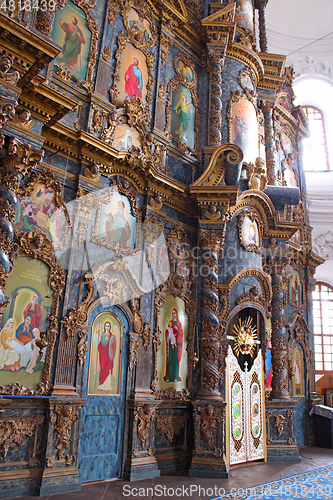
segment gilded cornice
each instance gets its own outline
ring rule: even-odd
[[[264,236],[268,237],[272,236],[284,239],[289,239],[301,225],[300,223],[288,221],[279,217],[279,212],[275,210],[273,203],[265,192],[254,190],[246,190],[238,197],[236,205],[231,209],[230,214],[231,218],[242,209],[249,208],[247,209],[255,208],[259,213],[261,215],[264,222]]]
[[[237,43],[231,43],[227,48],[226,52],[226,56],[238,60],[242,62],[246,65],[252,68],[255,74],[257,82],[258,82],[264,78],[265,71],[263,63],[260,57],[256,52],[249,48],[244,45]]]
[[[60,51],[60,47],[54,43],[51,39],[42,38],[32,31],[5,15],[0,14],[0,38],[3,40],[1,44],[6,51],[10,53],[19,60],[25,63],[25,66],[14,67],[20,71],[20,77],[18,85],[22,87],[26,85],[30,86],[33,79],[40,71],[58,55]]]

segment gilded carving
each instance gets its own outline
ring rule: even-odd
[[[209,404],[206,406],[197,407],[200,414],[200,422],[201,420],[200,429],[203,436],[207,441],[210,448],[215,448],[216,440],[216,431],[217,425],[221,420],[222,416],[221,415],[221,410],[218,408],[216,408],[212,405]]]
[[[4,84],[3,83],[12,85],[16,86],[16,84],[20,76],[19,72],[15,70],[11,70],[13,63],[13,59],[11,55],[3,54],[0,57],[0,84]]]
[[[133,331],[136,333],[141,334],[143,331],[143,322],[142,317],[139,310],[139,307],[136,302],[135,299],[131,299],[130,304],[131,302],[131,307],[133,315]]]
[[[264,296],[260,294],[260,290],[257,286],[253,286],[246,292],[242,294],[236,299],[236,303],[239,304],[246,302],[250,302],[258,304],[264,311],[266,317],[269,318],[272,316],[271,304],[267,301],[266,301]]]
[[[130,371],[132,371],[137,362],[138,350],[139,346],[138,341],[138,339],[131,336],[130,338],[129,353],[129,367]]]
[[[105,46],[102,52],[102,58],[105,62],[110,63],[111,57],[111,51],[109,46]]]
[[[135,0],[127,0],[123,7],[122,14],[124,25],[128,33],[129,40],[139,49],[152,47],[157,42],[157,31],[155,23],[148,4],[146,2]],[[137,13],[137,19],[129,20],[129,14],[134,11]]]
[[[138,406],[135,416],[135,420],[137,423],[137,434],[140,441],[143,449],[145,448],[148,437],[149,429],[151,428],[151,424],[155,419],[155,408],[148,405],[147,403],[142,406]]]
[[[260,158],[256,158],[254,166],[251,162],[247,165],[246,172],[249,188],[258,190],[263,191],[267,185],[267,181],[266,170],[264,161]]]
[[[86,357],[86,353],[88,348],[88,333],[87,331],[79,330],[78,333],[78,338],[79,340],[77,346],[78,357],[80,366],[82,366],[84,363]]]
[[[150,327],[148,323],[144,323],[142,334],[142,335],[144,346],[145,351],[146,349],[147,351],[151,344],[151,331]]]
[[[59,460],[61,460],[66,450],[69,443],[72,439],[72,430],[73,424],[77,421],[78,417],[78,413],[76,408],[69,405],[60,406],[56,405],[55,408],[55,412],[57,416],[56,424],[56,428],[57,436],[59,440],[59,444],[57,446],[57,455]]]
[[[281,436],[282,433],[284,429],[284,424],[285,418],[283,415],[279,414],[275,416],[275,426],[277,430],[279,436]]]
[[[9,449],[15,442],[20,446],[26,444],[22,442],[22,438],[32,436],[36,425],[36,420],[34,419],[24,418],[20,419],[15,418],[11,419],[0,419],[0,444],[2,452],[4,458],[6,457]]]
[[[101,141],[107,144],[108,144],[112,143],[114,138],[114,134],[117,122],[117,114],[113,111],[108,114],[107,119],[107,125],[108,126],[103,129],[100,137]]]
[[[74,308],[70,308],[67,313],[67,314],[61,322],[63,324],[67,339],[71,338],[75,335],[75,331],[77,324],[77,313],[75,309]]]
[[[17,102],[15,98],[11,97],[0,96],[0,129],[2,129],[7,122],[11,120],[14,117],[15,113],[15,108],[17,104]],[[2,147],[4,143],[4,137],[1,133],[0,136],[0,147]]]
[[[79,220],[78,225],[76,230],[77,244],[78,248],[80,248],[85,238],[86,233],[87,235],[88,226],[86,222],[80,221]]]
[[[163,416],[161,415],[157,417],[156,421],[156,425],[157,429],[161,430],[162,433],[165,434],[169,441],[172,441],[176,435],[178,435],[181,430],[184,426],[189,417],[188,413],[180,415],[169,415]]]
[[[164,65],[166,61],[169,50],[173,43],[173,42],[166,34],[162,32],[161,35],[160,39],[161,55],[161,61],[162,65]]]

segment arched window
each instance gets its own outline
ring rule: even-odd
[[[304,151],[303,158],[304,171],[322,171],[329,170],[328,154],[324,120],[324,116],[321,110],[314,106],[304,105],[302,108],[308,120],[310,136],[309,138],[304,139],[303,144]]]
[[[317,282],[313,296],[313,309],[314,331],[315,361],[315,370],[317,374],[323,374],[326,372],[333,370],[333,287],[326,283],[321,282]]]

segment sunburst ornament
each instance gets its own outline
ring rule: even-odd
[[[235,344],[234,346],[234,350],[237,356],[241,353],[245,355],[249,355],[253,357],[256,345],[261,343],[257,339],[257,327],[252,325],[253,318],[249,316],[244,320],[239,319],[239,324],[234,325],[233,330]]]

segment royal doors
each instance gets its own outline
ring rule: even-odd
[[[89,358],[85,368],[85,394],[87,400],[82,409],[81,424],[79,465],[80,477],[82,482],[110,479],[120,477],[121,470],[124,424],[125,394],[128,344],[128,319],[122,310],[117,307],[112,307],[106,312],[99,306],[93,315],[89,346]]]
[[[265,419],[264,396],[264,386],[262,360],[261,350],[259,350],[257,356],[254,360],[250,370],[248,370],[248,363],[244,362],[244,370],[242,370],[237,358],[234,354],[232,349],[229,344],[228,357],[228,395],[229,449],[229,465],[250,461],[265,459]]]

